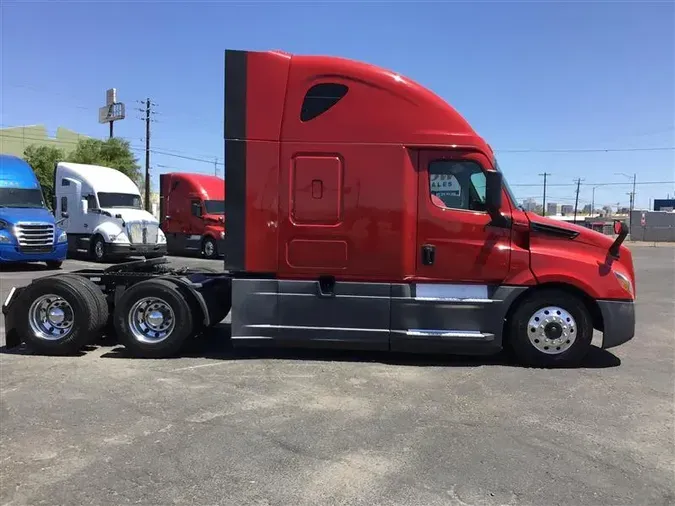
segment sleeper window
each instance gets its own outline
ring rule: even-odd
[[[433,203],[439,207],[444,208],[485,211],[485,202],[486,182],[485,175],[480,165],[475,162],[466,160],[437,160],[430,163],[429,170],[430,195]]]

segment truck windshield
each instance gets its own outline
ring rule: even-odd
[[[519,208],[521,207],[518,202],[513,192],[510,187],[506,178],[507,177],[503,177],[502,181],[510,200],[511,200],[512,204]],[[494,165],[495,169],[499,172],[502,172],[496,159],[494,159]]]
[[[113,193],[99,192],[98,194],[99,204],[101,208],[128,208],[141,209],[141,199],[139,195],[122,193]]]
[[[224,214],[224,200],[205,200],[204,203],[207,214]]]
[[[41,189],[2,188],[0,188],[0,207],[27,208],[44,208],[46,207]]]

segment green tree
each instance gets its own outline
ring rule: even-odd
[[[67,157],[67,161],[78,163],[104,166],[116,169],[120,171],[129,177],[137,184],[142,180],[137,158],[133,154],[128,141],[117,138],[110,138],[105,140],[93,139],[81,139],[73,152]]]
[[[65,156],[64,152],[60,149],[50,146],[28,145],[24,151],[24,159],[31,165],[42,188],[43,193],[48,205],[51,209],[53,202],[53,182],[55,166],[57,162],[64,160]]]

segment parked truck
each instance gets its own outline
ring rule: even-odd
[[[139,189],[129,177],[116,169],[100,166],[66,162],[58,162],[55,167],[54,178],[55,208],[57,215],[65,217],[64,227],[68,234],[68,250],[72,255],[83,254],[98,262],[133,256],[143,256],[147,258],[156,258],[166,255],[166,237],[159,227],[159,221],[150,213],[143,209]]]
[[[57,222],[47,206],[40,184],[31,166],[21,158],[5,154],[0,154],[0,264],[32,262],[45,262],[49,269],[59,269],[67,254],[67,233],[60,227],[62,219]]]
[[[223,251],[225,230],[224,225],[224,197],[225,185],[224,180],[218,177],[204,174],[175,172],[160,175],[160,225],[167,238],[167,250],[169,254],[199,253],[209,260],[219,256]]]
[[[87,270],[39,279],[10,293],[3,307],[14,344],[23,340],[42,353],[70,353],[88,344],[110,316],[118,337],[131,355],[151,357],[174,355],[186,340],[223,319],[231,309],[231,339],[234,346],[267,345],[472,354],[492,354],[506,347],[521,363],[545,366],[578,364],[589,350],[594,329],[603,332],[602,348],[616,347],[634,337],[635,278],[631,252],[625,247],[626,227],[618,223],[616,240],[582,227],[561,223],[521,210],[504,179],[492,150],[459,113],[431,91],[395,72],[360,62],[334,57],[291,55],[283,52],[225,51],[225,212],[226,224],[224,272],[168,268],[162,259],[133,262],[102,270]]]

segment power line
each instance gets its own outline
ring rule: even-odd
[[[574,148],[555,149],[495,149],[495,152],[500,153],[581,153],[604,152],[623,152],[646,151],[658,151],[675,150],[675,146],[661,146],[657,147],[631,148],[587,148],[573,149]]]
[[[633,184],[628,182],[610,182],[606,183],[587,183],[587,186],[611,186],[624,185],[622,186]],[[648,181],[646,182],[636,182],[635,185],[654,185],[671,184],[675,184],[675,181]],[[542,185],[535,183],[529,183],[515,184],[509,183],[509,187],[538,187]],[[565,187],[576,186],[576,183],[547,183],[547,187]]]

